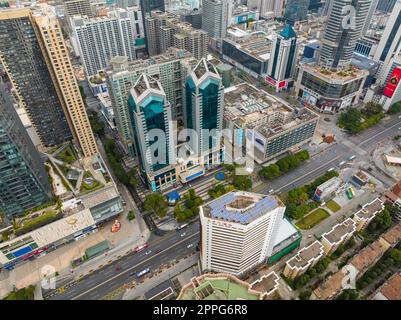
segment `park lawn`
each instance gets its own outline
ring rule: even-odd
[[[330,209],[331,211],[336,212],[340,210],[341,208],[341,206],[333,200],[329,200],[326,204],[326,207]]]
[[[301,219],[295,225],[301,229],[310,229],[325,219],[329,216],[329,214],[326,210],[319,208],[318,208],[307,215]]]

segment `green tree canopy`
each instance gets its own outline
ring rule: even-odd
[[[391,225],[391,215],[388,209],[386,208],[379,213],[377,215],[375,218],[375,222],[377,223],[377,227],[381,229],[386,229],[390,227]]]
[[[167,202],[165,198],[162,194],[155,192],[157,193],[148,194],[145,198],[144,204],[144,208],[149,211],[151,211],[160,217],[164,217],[166,215],[168,206]]]
[[[246,191],[251,189],[252,187],[252,182],[251,178],[245,175],[235,175],[233,179],[233,185],[234,185],[236,189]]]
[[[259,175],[263,178],[268,180],[272,180],[277,177],[281,174],[279,166],[276,164],[271,164],[271,165],[264,167],[263,167],[259,173]]]

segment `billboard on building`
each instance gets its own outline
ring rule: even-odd
[[[401,75],[401,69],[397,67],[393,70],[393,71],[391,75],[383,92],[383,96],[384,95],[387,97],[392,98],[393,95],[400,81]]]

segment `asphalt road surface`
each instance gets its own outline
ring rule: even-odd
[[[79,282],[71,284],[63,293],[54,295],[48,299],[65,299],[69,300],[82,299],[100,299],[120,287],[134,280],[139,281],[134,273],[149,267],[151,271],[172,260],[181,258],[194,251],[199,240],[199,221],[178,232],[172,232],[160,238],[149,243],[149,248],[139,253],[132,253],[123,257],[118,261],[104,267],[83,278]],[[352,136],[338,142],[312,158],[300,167],[278,178],[257,192],[268,194],[270,190],[274,189],[273,193],[285,192],[314,180],[352,155],[356,156],[355,161],[364,161],[368,160],[372,151],[376,148],[378,144],[400,133],[401,119],[397,117],[393,117],[389,120],[381,123],[358,135]],[[195,245],[190,248],[186,248],[191,243]],[[148,254],[144,254],[148,250],[152,251]],[[122,270],[115,271],[118,266]],[[182,232],[187,233],[181,237]]]
[[[123,257],[119,260],[103,267],[102,269],[96,270],[89,275],[76,282],[69,284],[63,293],[56,294],[55,290],[52,296],[44,298],[51,300],[97,300],[102,298],[111,292],[133,281],[139,282],[144,279],[136,277],[137,272],[150,268],[150,273],[142,277],[145,278],[162,265],[167,263],[175,259],[179,259],[195,251],[199,240],[199,223],[190,225],[179,231],[174,231],[163,237],[149,243],[147,248],[138,253],[133,252]],[[146,254],[149,250],[151,252]]]

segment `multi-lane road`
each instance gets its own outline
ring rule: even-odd
[[[140,271],[149,268],[151,272],[163,265],[175,259],[179,259],[195,251],[199,238],[199,223],[197,222],[178,232],[171,232],[162,237],[150,241],[148,248],[139,253],[131,253],[122,257],[119,261],[109,264],[74,283],[69,284],[62,293],[56,294],[46,299],[65,299],[69,300],[82,299],[101,299],[110,293],[126,284],[143,280],[137,278],[135,274]],[[398,116],[394,116],[356,136],[348,136],[344,135],[337,138],[337,142],[313,157],[300,167],[276,179],[267,185],[260,186],[256,191],[267,194],[272,188],[274,193],[280,193],[305,184],[327,172],[330,168],[337,167],[340,162],[345,160],[352,155],[356,156],[355,161],[368,162],[372,152],[379,144],[400,133],[401,120]],[[187,246],[193,244],[192,248]]]
[[[199,222],[190,225],[180,232],[172,232],[149,243],[149,248],[139,253],[132,253],[121,258],[118,262],[114,262],[90,274],[68,288],[62,293],[48,298],[51,299],[100,299],[124,285],[133,281],[138,281],[134,273],[148,268],[152,271],[175,259],[179,259],[194,251],[199,240]],[[356,136],[352,136],[347,139],[341,139],[336,143],[313,157],[305,164],[293,171],[277,179],[257,192],[267,193],[273,188],[275,193],[284,192],[307,183],[323,174],[329,169],[337,166],[339,162],[345,160],[352,155],[356,156],[355,161],[366,161],[371,153],[379,143],[398,134],[401,120],[397,117],[393,117],[388,120]],[[146,250],[152,250],[147,256]],[[192,243],[193,247],[187,248]],[[184,236],[180,235],[185,232]]]
[[[179,231],[173,231],[161,238],[149,243],[147,248],[137,253],[133,252],[126,255],[117,261],[112,262],[82,278],[78,281],[68,284],[62,293],[54,291],[52,296],[45,297],[46,299],[55,300],[75,300],[79,299],[86,300],[96,300],[101,299],[108,294],[121,287],[134,281],[137,283],[141,281],[161,266],[170,262],[175,259],[179,259],[184,257],[195,251],[199,240],[199,224],[192,224]],[[150,272],[142,278],[138,278],[136,274],[141,271],[149,268]]]

